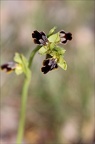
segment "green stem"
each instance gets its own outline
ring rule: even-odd
[[[26,108],[27,97],[28,91],[30,80],[30,79],[26,77],[24,81],[24,84],[22,90],[22,94],[21,105],[20,118],[18,130],[17,140],[17,144],[21,144],[22,142],[24,131],[25,120]]]
[[[26,76],[24,82],[22,90],[21,106],[20,117],[18,129],[17,140],[17,144],[21,144],[22,142],[23,137],[24,133],[25,120],[26,110],[27,97],[28,93],[29,86],[31,78],[31,71],[30,73],[29,71],[28,76]],[[31,52],[29,60],[29,68],[31,68],[33,59],[36,53],[40,48],[42,46],[38,46]]]
[[[36,53],[41,47],[42,46],[38,46],[31,52],[29,60],[29,68],[31,68],[33,59]]]

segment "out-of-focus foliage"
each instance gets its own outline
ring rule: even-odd
[[[21,1],[13,0],[15,1],[8,0],[5,1],[1,0],[0,3],[0,31],[1,36],[0,39],[0,48],[1,52],[0,56],[1,60],[0,64],[10,61],[12,61],[15,52],[21,52],[28,58],[29,54],[35,47],[32,39],[31,34],[34,30],[45,31],[47,34],[53,26],[57,26],[58,30],[63,30],[71,32],[73,36],[73,40],[63,47],[66,49],[65,59],[66,59],[68,66],[67,72],[60,69],[49,72],[47,75],[43,75],[40,70],[42,65],[43,57],[37,54],[34,59],[32,70],[32,79],[29,91],[29,97],[27,103],[27,111],[26,122],[25,135],[24,139],[32,144],[36,143],[37,144],[56,144],[60,143],[65,144],[77,143],[80,141],[84,143],[89,144],[93,141],[94,137],[94,129],[95,131],[94,122],[94,103],[94,75],[95,71],[94,66],[94,6],[95,3],[94,0],[76,0],[78,1],[70,0],[51,0]],[[18,119],[18,115],[20,108],[21,90],[23,83],[23,76],[17,76],[14,74],[7,75],[6,73],[0,71],[1,75],[1,130],[1,141],[6,141],[6,139],[2,139],[7,136],[7,142],[14,144],[17,128]],[[13,123],[13,127],[9,127],[8,125],[12,125]],[[6,126],[6,120],[9,123]]]

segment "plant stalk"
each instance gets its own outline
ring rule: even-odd
[[[42,47],[38,45],[35,49],[31,52],[29,60],[29,68],[31,68],[33,59],[36,53],[36,52]]]
[[[17,139],[17,144],[22,144],[22,141],[24,133],[25,119],[26,112],[26,108],[27,98],[28,92],[30,81],[30,79],[26,77],[24,81],[24,86],[23,84],[22,92],[21,105],[20,118],[18,130]]]
[[[26,106],[28,94],[28,91],[31,78],[31,71],[30,73],[29,71],[28,76],[26,76],[24,82],[22,90],[21,106],[20,117],[18,129],[17,138],[17,144],[22,144],[23,137],[24,133],[25,122],[26,110]],[[31,68],[33,59],[36,53],[40,48],[42,46],[38,46],[31,52],[29,60],[29,70]]]

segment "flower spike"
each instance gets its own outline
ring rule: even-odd
[[[46,37],[46,34],[44,32],[40,32],[36,30],[32,33],[32,38],[34,39],[34,43],[37,44],[39,44],[41,46],[39,50],[39,54],[42,55],[46,55],[46,58],[43,63],[43,68],[42,66],[41,71],[45,74],[54,69],[58,68],[58,66],[65,70],[67,70],[67,64],[65,60],[64,59],[64,55],[66,50],[59,46],[60,43],[66,44],[68,40],[69,41],[72,40],[72,34],[69,32],[65,32],[64,30],[58,31],[60,32],[55,33],[55,26],[54,28],[50,30],[49,35],[48,33]]]

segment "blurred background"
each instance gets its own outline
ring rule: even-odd
[[[3,64],[7,62],[12,61],[15,53],[16,52],[22,53],[28,58],[30,53],[36,46],[33,42],[31,34],[34,30],[43,31],[47,34],[52,27],[57,26],[57,31],[62,30],[62,29],[67,32],[71,32],[73,36],[73,40],[67,44],[62,46],[66,49],[65,58],[66,62],[67,60],[68,68],[66,72],[60,68],[56,70],[52,71],[45,75],[40,71],[44,57],[37,54],[36,55],[33,62],[32,73],[32,78],[30,86],[28,99],[27,104],[26,122],[24,136],[22,144],[95,144],[95,138],[94,134],[95,128],[94,124],[95,116],[95,112],[94,107],[95,103],[94,82],[95,69],[94,64],[94,33],[95,19],[94,15],[95,9],[95,1],[93,0],[37,0],[21,0],[23,1],[17,0],[0,0],[0,52],[1,50],[0,59],[1,59],[0,64]],[[20,106],[21,96],[21,92],[24,78],[23,75],[18,76],[14,73],[8,74],[2,71],[0,73],[1,77],[0,88],[1,92],[0,105],[0,142],[3,144],[16,144],[16,138],[19,119]]]

